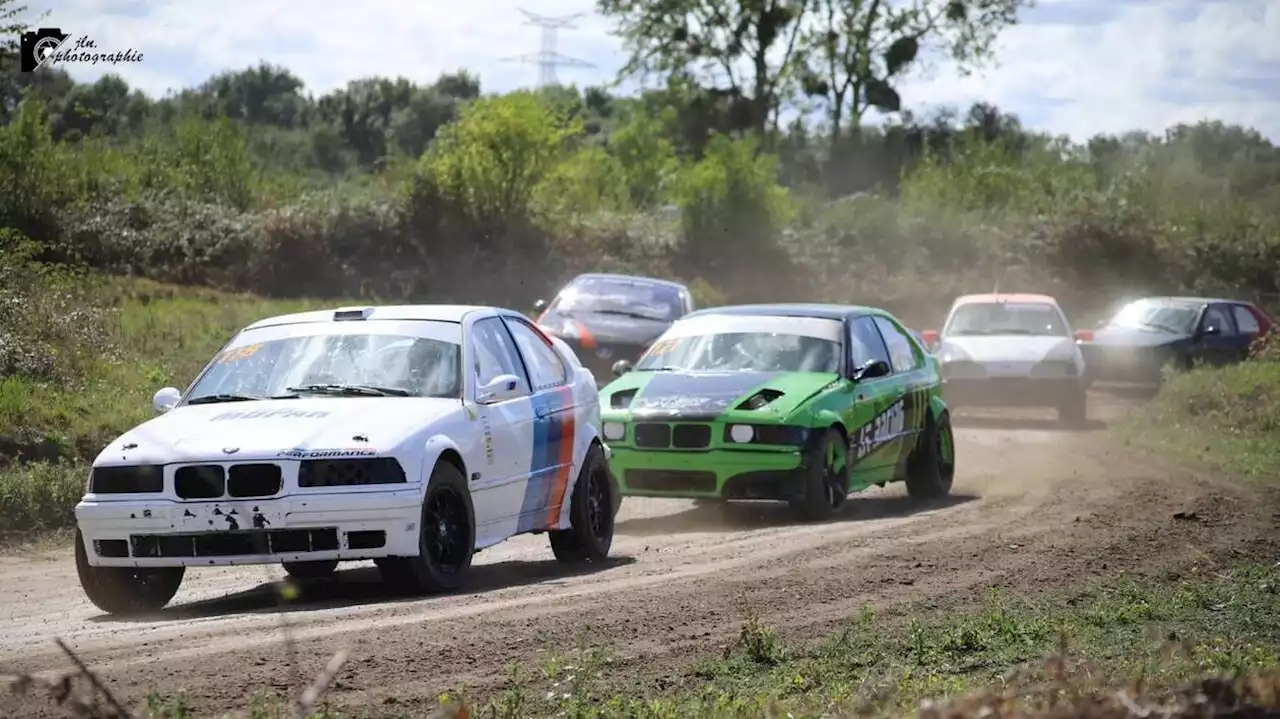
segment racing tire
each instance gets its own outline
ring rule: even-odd
[[[548,531],[551,550],[558,561],[572,564],[602,561],[606,559],[610,550],[614,533],[616,513],[613,486],[602,448],[593,443],[588,450],[584,463],[574,487],[570,509],[570,529]]]
[[[954,440],[949,413],[944,411],[936,421],[931,414],[926,417],[925,429],[918,437],[917,443],[908,460],[906,483],[908,495],[914,499],[933,499],[948,495],[953,485],[955,464]],[[947,459],[948,448],[951,456]]]
[[[850,470],[847,443],[843,434],[833,427],[826,430],[816,448],[816,453],[804,470],[803,494],[790,500],[791,507],[803,521],[821,521],[831,518],[845,503],[848,493]]]
[[[339,563],[339,560],[315,560],[307,561],[283,562],[282,567],[290,577],[300,580],[315,580],[327,578],[334,574]]]
[[[460,470],[449,461],[438,461],[432,472],[423,502],[419,534],[419,555],[415,557],[387,557],[374,560],[385,582],[397,590],[410,593],[431,593],[457,590],[465,583],[475,550],[474,514],[470,491]]]
[[[89,564],[82,534],[78,528],[75,534],[75,558],[78,577],[85,594],[97,608],[109,614],[122,615],[138,615],[160,610],[170,602],[179,588],[184,577],[185,567],[96,567]]]
[[[1087,394],[1085,390],[1081,389],[1072,392],[1061,400],[1057,408],[1057,415],[1060,422],[1069,426],[1081,426],[1087,421]]]

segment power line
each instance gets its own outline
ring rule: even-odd
[[[557,31],[561,29],[577,29],[572,20],[585,16],[587,12],[580,12],[572,15],[551,17],[540,15],[524,9],[518,9],[527,18],[525,24],[541,27],[541,48],[539,52],[501,58],[505,61],[518,62],[529,64],[537,64],[539,68],[538,84],[543,87],[558,84],[556,67],[567,67],[594,68],[595,64],[559,53],[556,48],[558,38]]]

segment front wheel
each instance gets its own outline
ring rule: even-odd
[[[818,521],[830,518],[843,506],[847,497],[850,473],[847,444],[842,433],[834,427],[825,432],[818,446],[817,453],[808,464],[804,472],[803,494],[790,502],[793,509],[805,521]]]
[[[551,548],[557,560],[567,563],[577,563],[601,561],[606,559],[610,550],[615,527],[616,507],[613,497],[613,485],[609,476],[609,471],[602,449],[594,443],[588,451],[577,481],[574,486],[570,510],[570,529],[548,531]]]
[[[78,528],[75,535],[75,557],[77,573],[82,587],[90,601],[101,610],[110,614],[133,615],[156,611],[167,605],[175,595],[184,577],[185,567],[161,567],[147,568],[125,567],[96,567],[89,564],[82,534]]]
[[[475,548],[474,516],[469,489],[460,470],[448,461],[440,461],[433,470],[423,503],[419,537],[419,555],[415,557],[388,557],[374,560],[385,581],[398,588],[410,592],[454,591],[463,585],[471,563]]]
[[[909,496],[916,499],[933,499],[949,494],[953,485],[955,463],[953,435],[949,413],[943,412],[936,420],[930,415],[926,420],[925,429],[920,435],[908,461],[906,484]]]

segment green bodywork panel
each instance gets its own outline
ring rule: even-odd
[[[799,487],[798,475],[813,462],[851,463],[848,492],[905,478],[906,462],[929,415],[936,420],[946,409],[937,359],[910,337],[916,364],[882,377],[856,381],[839,373],[803,372],[701,372],[632,370],[606,385],[599,392],[605,438],[612,452],[611,466],[624,496],[785,499],[785,493]],[[823,433],[833,428],[844,436],[844,456],[817,457]],[[733,441],[729,429],[736,425],[751,425],[753,437],[749,442]],[[760,394],[772,399],[758,408],[740,406]],[[876,316],[884,317],[901,327],[891,316],[870,310]],[[625,428],[625,435],[617,438],[619,425]]]

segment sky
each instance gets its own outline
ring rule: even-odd
[[[541,29],[527,23],[519,8],[550,17],[583,13],[573,28],[559,31],[558,51],[593,65],[558,69],[560,81],[588,85],[611,81],[625,60],[620,41],[611,35],[609,21],[594,14],[591,0],[233,0],[26,0],[31,20],[48,11],[38,24],[90,39],[102,53],[131,49],[143,55],[140,63],[63,65],[78,80],[89,81],[113,71],[152,96],[198,84],[217,72],[269,62],[290,68],[316,95],[369,75],[403,76],[424,84],[460,67],[477,73],[486,92],[534,86],[538,77],[538,66],[506,59],[539,51]],[[1280,0],[1039,0],[999,39],[995,64],[965,78],[946,65],[910,79],[899,88],[906,107],[915,110],[985,101],[1018,115],[1026,127],[1083,140],[1093,135],[1138,129],[1159,133],[1172,124],[1210,119],[1251,126],[1280,143]]]

